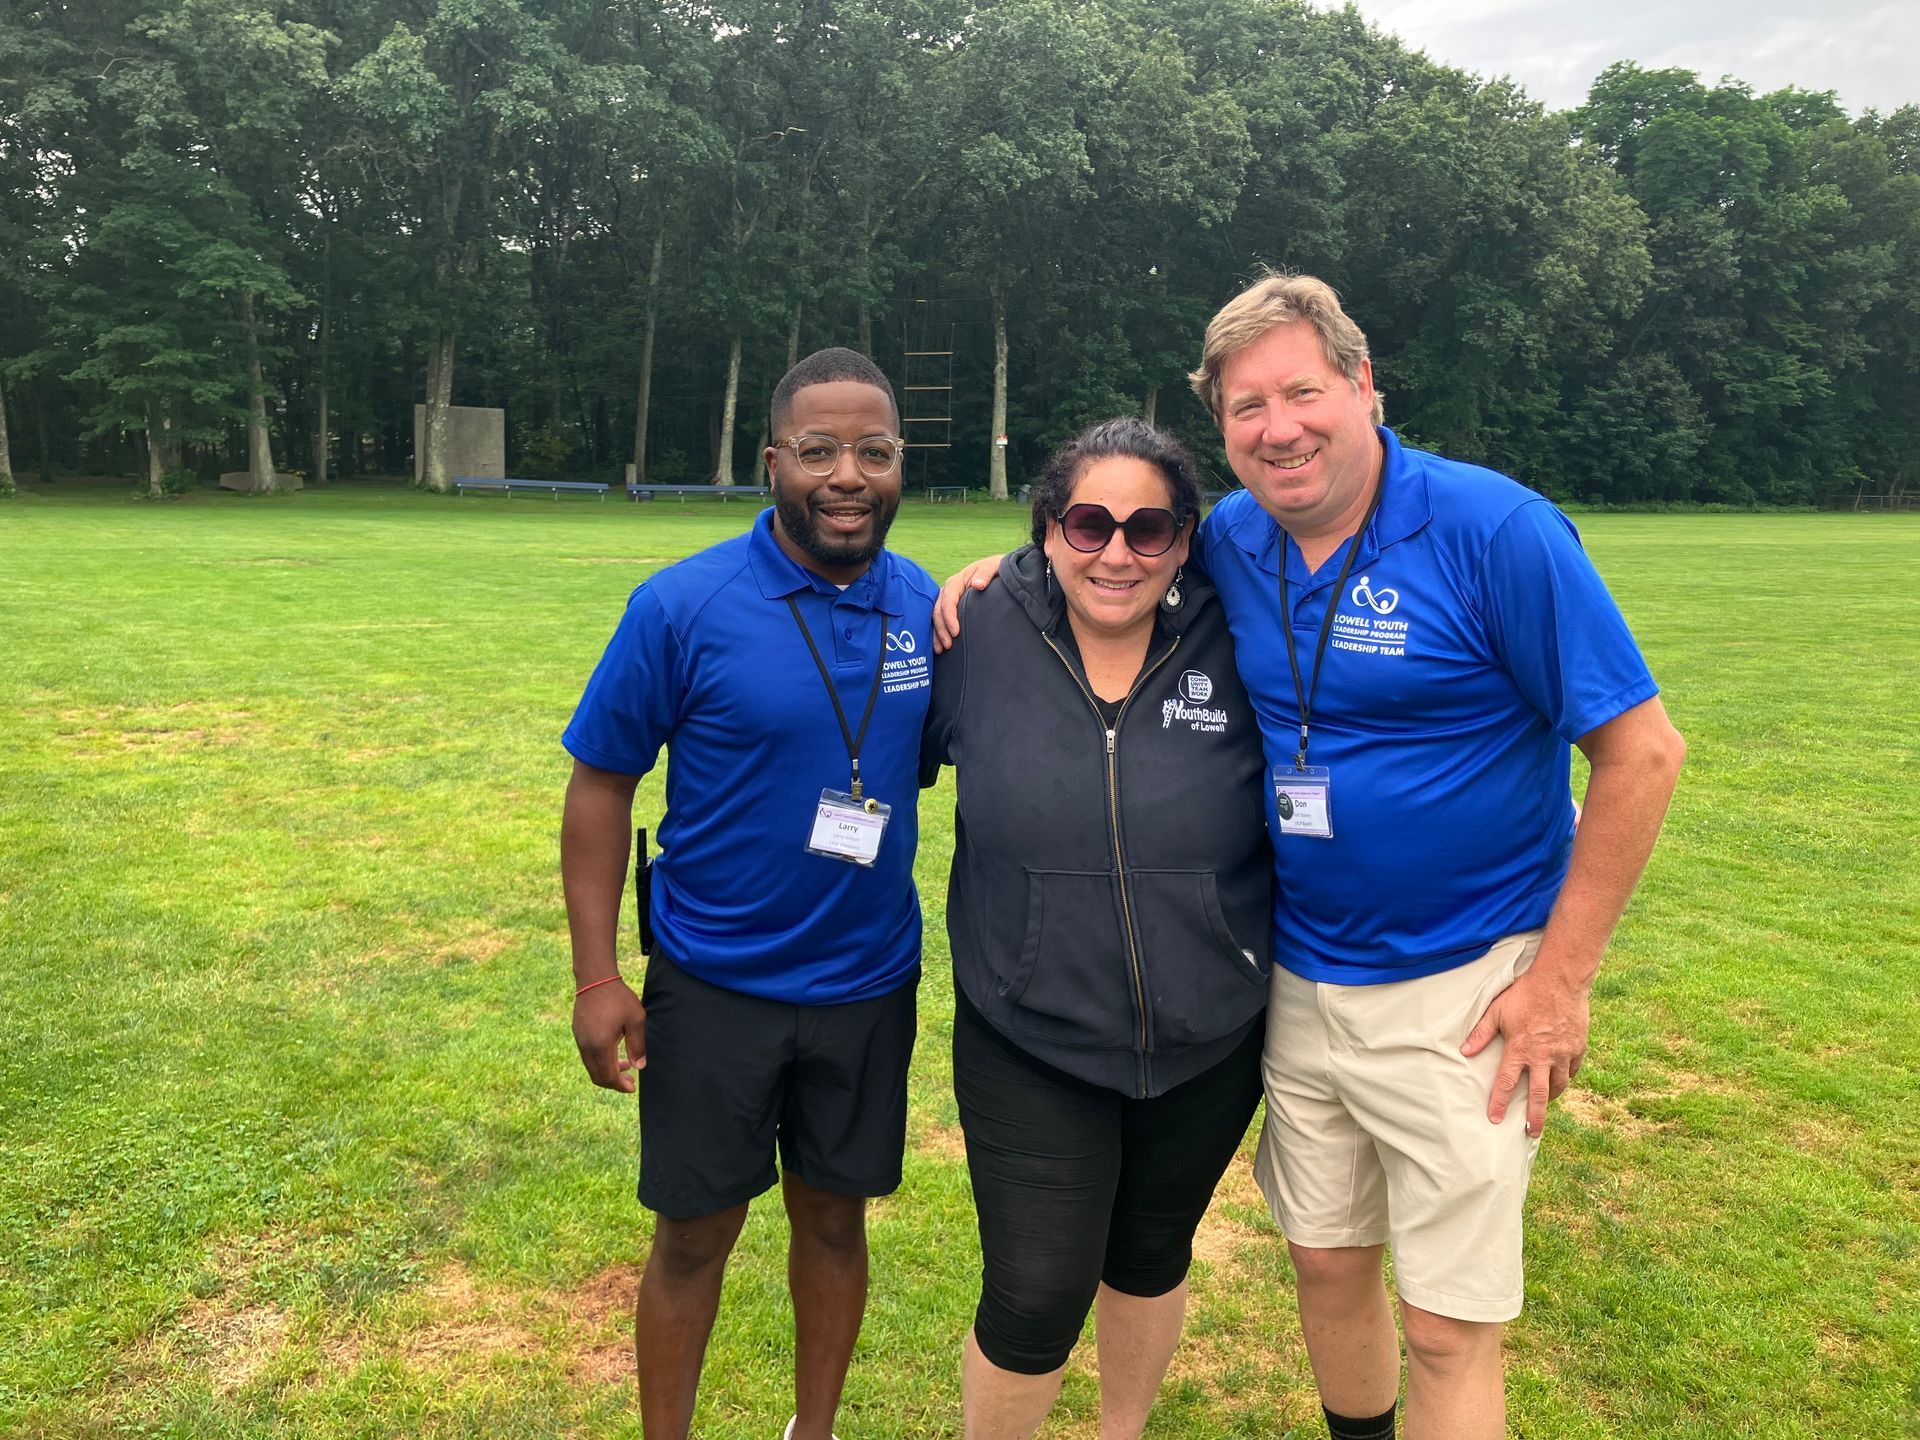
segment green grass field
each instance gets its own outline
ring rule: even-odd
[[[10,1436],[637,1436],[627,1312],[648,1232],[631,1195],[637,1134],[630,1100],[590,1087],[573,1052],[555,833],[567,762],[556,737],[632,586],[658,566],[746,526],[752,506],[453,500],[353,484],[267,500],[204,494],[157,506],[71,485],[0,504],[0,1432]],[[1920,1073],[1914,1061],[1920,920],[1920,516],[1582,517],[1583,534],[1647,649],[1692,754],[1664,839],[1599,983],[1594,1051],[1577,1089],[1553,1112],[1533,1194],[1527,1314],[1509,1332],[1513,1433],[1533,1437],[1920,1436]],[[942,911],[952,791],[928,796],[920,868],[929,946],[905,1188],[873,1209],[874,1294],[838,1430],[849,1440],[958,1435],[957,1344],[971,1313],[977,1245],[946,1070],[951,999]],[[1149,1434],[1193,1439],[1322,1435],[1283,1251],[1241,1161],[1203,1230],[1188,1337]],[[732,1267],[696,1433],[717,1440],[773,1440],[789,1412],[783,1221],[763,1203]],[[906,504],[893,543],[938,573],[1021,538],[1018,510]],[[1051,1435],[1094,1436],[1092,1358],[1078,1358]]]

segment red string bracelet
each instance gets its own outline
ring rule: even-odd
[[[611,976],[589,983],[576,989],[575,998],[599,986],[621,980],[622,976],[617,973]]]

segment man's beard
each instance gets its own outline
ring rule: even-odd
[[[776,481],[774,489],[776,515],[786,536],[816,563],[829,568],[855,567],[868,565],[883,550],[885,537],[897,512],[898,499],[890,504],[877,500],[870,503],[871,537],[864,541],[821,533],[815,524],[811,506],[806,502],[789,498]]]

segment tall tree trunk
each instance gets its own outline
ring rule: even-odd
[[[157,406],[154,412],[158,418],[157,432],[150,432],[150,438],[157,441],[159,463],[163,478],[165,474],[182,468],[184,464],[182,449],[173,428],[171,413],[163,406]]]
[[[550,312],[547,326],[545,371],[547,379],[547,414],[545,426],[557,439],[565,426],[567,387],[565,369],[562,358],[563,337],[561,320],[556,310]]]
[[[637,388],[633,457],[635,483],[644,483],[646,478],[647,447],[651,381],[657,323],[657,296],[663,256],[665,228],[664,222],[656,234],[649,272],[640,371]]]
[[[271,493],[275,488],[276,480],[266,413],[264,380],[252,293],[243,291],[241,298],[243,327],[245,336],[249,393],[247,429],[249,488],[252,493]]]
[[[578,387],[570,384],[573,372],[563,280],[571,237],[573,186],[570,161],[571,147],[563,140],[560,145],[542,150],[546,160],[537,160],[531,168],[536,205],[530,254],[533,302],[542,317],[546,347],[547,427],[556,438],[569,423],[585,435],[576,392],[572,421],[567,421],[568,398]]]
[[[11,454],[7,430],[7,416],[4,383],[0,381],[0,499],[16,495],[17,488],[12,466]]]
[[[1143,405],[1143,417],[1148,426],[1156,425],[1158,386],[1150,386],[1146,392]]]
[[[742,336],[737,329],[732,336],[722,410],[718,454],[712,483],[718,486],[732,486],[735,482],[733,471],[733,447],[742,346]]]
[[[428,358],[426,393],[419,445],[419,484],[432,491],[446,493],[452,488],[447,449],[455,337],[452,329],[437,321]],[[465,180],[456,173],[436,189],[441,248],[434,265],[437,296],[445,297],[452,293],[457,276],[463,279],[471,270],[476,248],[472,241],[460,244],[457,231]],[[464,114],[471,101],[471,72],[463,65],[457,87],[459,107]],[[493,127],[489,121],[489,163],[493,144]],[[484,193],[480,213],[486,213]]]
[[[429,359],[427,400],[425,408],[422,483],[430,491],[448,493],[452,483],[447,456],[450,405],[456,338],[452,331],[436,333]]]
[[[425,373],[425,384],[421,420],[416,430],[416,460],[414,482],[416,487],[424,486],[433,446],[433,428],[432,423],[434,399],[438,391],[438,374],[440,349],[437,337],[429,343]]]
[[[323,267],[317,337],[316,409],[312,464],[312,480],[315,485],[325,485],[329,478],[330,446],[330,405],[329,376],[330,326],[330,249],[331,231],[329,227],[323,245]]]
[[[1003,286],[995,285],[992,289],[994,336],[994,364],[989,481],[990,499],[1007,500],[1006,447],[1000,444],[1000,437],[1006,433],[1007,415],[1007,361],[1006,294]]]
[[[871,279],[871,256],[874,231],[872,220],[872,202],[869,197],[863,205],[861,232],[860,282],[863,288]],[[859,352],[872,359],[871,316],[864,292],[857,305],[857,339]]]
[[[41,386],[37,385],[33,387],[35,405],[36,427],[38,446],[38,465],[41,484],[53,484],[55,478],[51,460],[51,451],[47,421],[45,397]]]
[[[312,469],[314,484],[326,484],[329,479],[330,445],[330,409],[328,383],[323,373],[319,381],[316,412],[316,428],[313,441],[313,456]]]
[[[797,362],[802,310],[802,302],[796,301],[788,336],[786,370],[791,371]],[[762,454],[776,439],[771,432],[771,415],[768,407],[763,406],[760,443],[755,457]]]
[[[159,406],[154,401],[147,404],[146,438],[147,442],[148,498],[159,499],[165,495],[164,477],[167,466],[167,440]]]

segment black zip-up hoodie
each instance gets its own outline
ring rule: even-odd
[[[1030,545],[1005,557],[995,584],[963,598],[960,640],[937,661],[923,753],[923,784],[931,784],[941,763],[956,765],[958,800],[947,916],[957,985],[986,1020],[1029,1054],[1078,1078],[1138,1097],[1160,1094],[1223,1059],[1264,1009],[1269,971],[1274,871],[1264,819],[1265,768],[1256,717],[1239,681],[1223,608],[1209,582],[1188,575],[1180,608],[1161,611],[1146,662],[1111,730],[1098,709],[1042,553]]]

